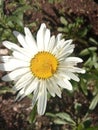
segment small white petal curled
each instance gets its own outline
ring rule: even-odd
[[[19,42],[22,46],[22,47],[27,48],[28,48],[27,43],[26,43],[24,35],[23,35],[20,33],[16,31],[13,31],[13,33],[17,38]]]

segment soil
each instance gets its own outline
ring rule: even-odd
[[[48,3],[47,0],[39,0],[39,1],[39,5],[40,9],[36,6],[38,3],[36,0],[32,0],[30,4],[35,4],[35,7],[37,10],[36,9],[30,10],[25,13],[25,18],[23,19],[28,19],[28,22],[35,21],[40,25],[40,23],[45,22],[48,26],[53,27],[53,29],[51,28],[53,32],[53,33],[57,33],[57,28],[60,24],[60,20],[59,19],[62,14],[65,16],[69,16],[69,15],[74,17],[79,16],[81,16],[88,20],[88,23],[92,25],[92,28],[91,33],[96,37],[98,37],[98,1],[96,0],[63,0],[60,2],[54,2],[54,4]],[[35,123],[31,125],[29,122],[28,115],[30,114],[31,110],[31,99],[27,98],[27,97],[22,100],[23,101],[18,102],[14,102],[15,96],[17,95],[10,92],[8,92],[0,95],[0,130],[51,130],[64,130],[66,129],[71,130],[70,126],[66,125],[55,125],[50,117],[46,116],[46,115],[39,117],[41,116],[36,116],[36,118]],[[89,106],[89,102],[91,101],[91,96],[93,95],[86,96],[81,92],[76,91],[73,96],[72,95],[69,99],[69,95],[64,91],[61,99],[57,97],[53,98],[51,98],[48,102],[47,108],[46,112],[54,112],[52,113],[61,112],[66,112],[70,114],[74,120],[76,120],[78,116],[81,120],[84,115],[85,115],[87,110]],[[89,115],[92,119],[91,126],[98,126],[98,105]],[[8,3],[13,2],[10,0],[3,0],[5,1],[4,10],[6,15],[10,15],[13,10],[13,7],[12,10],[7,7]],[[82,104],[82,108],[81,108],[79,113],[75,113],[74,104],[77,102]],[[13,85],[4,82],[0,80],[0,89],[4,87],[5,86],[11,87]],[[9,51],[4,48],[0,47],[0,55],[5,55],[3,53],[7,54],[8,52]],[[0,79],[4,73],[0,72]],[[34,27],[32,30],[34,31]]]

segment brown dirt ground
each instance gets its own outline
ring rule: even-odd
[[[26,12],[25,16],[28,21],[28,22],[33,21],[35,21],[40,24],[42,22],[46,22],[48,26],[50,24],[53,28],[54,33],[57,33],[57,28],[60,23],[59,18],[63,11],[63,14],[72,15],[73,17],[78,16],[82,16],[86,18],[92,26],[92,33],[96,36],[98,36],[98,4],[97,0],[62,0],[62,2],[58,3],[50,4],[45,0],[39,0],[41,11],[36,11],[34,10]],[[69,126],[64,125],[60,126],[53,124],[53,123],[50,117],[44,116],[41,117],[37,116],[36,119],[35,123],[31,126],[28,121],[28,116],[31,110],[30,106],[31,100],[27,98],[26,98],[19,102],[14,102],[15,96],[16,95],[9,92],[2,95],[0,95],[0,130],[24,130],[25,127],[25,130],[64,130],[67,128],[69,129],[67,130],[71,130]],[[90,97],[86,97],[81,93],[75,92],[73,96],[69,98],[69,96],[65,93],[67,92],[63,92],[62,97],[62,99],[57,98],[52,98],[48,101],[47,112],[65,112],[63,111],[70,113],[75,120],[77,116],[78,117],[82,118],[82,116],[84,116],[86,112],[86,108],[88,108],[89,104]],[[98,125],[98,105],[95,110],[91,112],[90,116],[92,117],[92,125]],[[74,105],[75,101],[76,101],[82,104],[83,108],[80,110],[80,114],[75,113],[73,105]],[[10,10],[8,9],[7,4],[12,1],[10,0],[5,0],[5,7],[4,9],[6,14],[10,14]],[[1,81],[1,78],[0,80],[0,87],[6,86],[12,86],[7,83]],[[31,4],[37,3],[36,2],[36,0],[32,0]],[[0,77],[3,77],[1,76],[5,74],[4,73],[0,73]]]

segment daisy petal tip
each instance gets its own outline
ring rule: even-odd
[[[38,106],[37,108],[38,113],[40,116],[44,115],[45,111],[45,110],[38,109]]]
[[[72,85],[70,83],[70,86],[66,87],[66,89],[72,91],[73,89]]]
[[[59,98],[62,98],[61,94],[60,96],[59,94]]]
[[[38,112],[39,116],[41,116],[45,114],[42,112]]]
[[[70,44],[73,42],[73,39],[70,39],[68,40]]]
[[[81,80],[78,78],[77,81],[78,82]]]
[[[4,41],[1,43],[5,46],[8,42],[9,41]]]
[[[80,58],[79,62],[82,63],[84,61]]]
[[[73,90],[73,87],[71,87],[69,88],[67,89],[71,91]]]
[[[7,80],[4,75],[1,79],[3,81],[7,81]]]
[[[77,57],[76,58],[77,63],[82,63],[83,61],[81,58]]]
[[[28,32],[29,30],[29,28],[28,27],[24,27],[24,32]]]
[[[28,27],[25,26],[24,29],[25,31],[27,29],[28,31]]]
[[[62,33],[60,33],[56,36],[61,37],[62,37]]]
[[[13,31],[14,36],[17,37],[19,36],[19,32],[17,31]]]
[[[13,34],[16,35],[17,31],[13,31]]]
[[[46,24],[44,23],[42,23],[41,26],[41,28],[46,28]]]
[[[1,78],[2,80],[7,82],[11,80],[10,79],[9,77],[5,75],[6,76],[4,76]]]
[[[70,39],[70,42],[73,42],[73,39]]]
[[[80,73],[85,74],[86,72],[86,70],[82,70],[82,72]]]

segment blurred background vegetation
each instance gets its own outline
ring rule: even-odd
[[[79,74],[80,82],[78,83],[71,81],[74,89],[73,92],[69,92],[65,89],[62,95],[62,99],[52,99],[50,96],[48,103],[49,107],[46,112],[45,116],[39,117],[35,114],[36,108],[29,113],[27,120],[28,124],[25,130],[98,130],[98,32],[96,32],[96,26],[94,29],[92,22],[89,20],[96,14],[98,18],[98,13],[92,14],[93,10],[98,11],[97,6],[98,8],[97,2],[92,0],[87,1],[81,4],[80,5],[81,1],[74,0],[74,2],[77,2],[77,7],[76,9],[73,2],[72,9],[69,5],[70,2],[62,0],[33,0],[0,0],[0,46],[2,49],[2,41],[7,40],[17,43],[16,39],[13,35],[13,30],[16,30],[24,34],[24,26],[28,26],[35,37],[36,33],[41,23],[44,22],[48,25],[46,26],[51,29],[52,34],[62,33],[65,39],[73,39],[74,43],[76,46],[75,51],[73,55],[81,57],[84,62],[78,65],[86,70],[86,75]],[[0,97],[8,92],[13,93],[11,89],[12,84],[5,83],[0,86]],[[84,8],[84,12],[85,13],[73,12],[78,9],[78,5],[81,6],[82,12]],[[36,123],[39,119],[42,124],[40,127],[36,128]],[[1,121],[0,126],[3,130],[7,130],[6,126],[4,129],[2,126],[5,122]],[[48,120],[48,126],[41,122],[45,117],[46,123]],[[24,124],[21,129],[17,127],[17,130],[21,130],[25,128]],[[61,100],[58,104],[57,100]],[[21,119],[25,120],[25,116]],[[88,7],[83,8],[85,5]],[[91,13],[91,16],[87,15]],[[14,126],[12,126],[13,130],[14,130]],[[1,84],[3,82],[0,80]],[[2,113],[1,109],[0,113]],[[66,7],[65,5],[66,2]],[[25,103],[25,98],[24,101]]]

